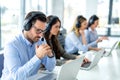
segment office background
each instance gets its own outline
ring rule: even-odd
[[[62,25],[67,31],[68,32],[73,23],[76,16],[79,15],[84,15],[88,20],[90,16],[94,14],[98,15],[98,16],[100,19],[99,28],[97,28],[99,36],[100,35],[107,35],[107,36],[119,38],[120,36],[120,11],[119,9],[120,5],[120,0],[0,0],[0,49],[3,49],[6,42],[22,30],[22,26],[24,19],[25,16],[29,11],[34,10],[38,10],[44,12],[47,16],[51,14],[56,15],[61,19],[62,23]]]

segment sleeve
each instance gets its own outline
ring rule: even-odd
[[[42,59],[42,63],[48,71],[52,71],[56,65],[56,61],[55,57],[49,58],[47,55],[46,57]]]
[[[45,56],[42,60],[41,58],[41,62],[45,67],[45,69],[49,70],[47,71],[52,71],[56,65],[56,61],[55,57],[49,58],[51,57]],[[45,38],[43,41],[39,41],[39,43],[36,43],[40,45],[44,43],[47,43]]]
[[[92,47],[96,46],[97,48],[97,41],[96,40],[92,42],[90,40],[90,33],[91,35],[90,31],[87,31],[87,39],[86,37],[87,41],[87,45],[88,47]]]
[[[88,51],[88,49],[87,45],[82,45],[82,44],[78,38],[75,34],[76,33],[72,33],[71,36],[69,36],[70,39],[74,45],[77,49],[84,52]]]
[[[64,60],[57,59],[56,61],[56,65],[59,66],[60,66],[66,62],[66,60],[62,59]]]
[[[76,55],[68,54],[69,53],[64,53],[62,56],[63,58],[68,59],[76,59]]]
[[[59,42],[58,43],[58,44],[60,52],[61,53],[63,58],[68,59],[76,59],[76,56],[71,54],[67,53],[66,52],[63,48]]]
[[[92,47],[96,46],[97,48],[97,41],[92,42],[87,44],[88,47]]]
[[[28,63],[26,60],[26,62],[23,66],[21,61],[20,58],[19,53],[16,48],[11,45],[9,45],[5,47],[4,52],[5,50],[4,55],[4,59],[6,60],[4,60],[10,73],[8,76],[12,78],[14,80],[25,80],[31,75],[34,70],[35,66],[36,66],[40,65],[41,61],[37,56],[35,56],[28,61]]]

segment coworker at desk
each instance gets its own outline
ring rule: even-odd
[[[86,18],[80,15],[78,16],[77,17],[71,31],[66,37],[65,40],[65,49],[67,52],[68,53],[74,54],[78,54],[78,51],[88,52],[86,51],[91,50],[95,50],[96,51],[101,50],[99,48],[95,48],[91,47],[91,44],[87,44],[87,37],[88,33],[87,32],[89,31],[85,30],[87,26],[87,22]]]
[[[61,65],[66,62],[70,60],[71,60],[81,57],[79,56],[78,56],[66,53],[66,52],[63,48],[59,42],[57,38],[60,30],[61,25],[61,21],[60,20],[57,16],[51,15],[47,17],[47,23],[48,23],[45,34],[44,34],[46,41],[51,47],[53,51],[55,54],[55,55],[57,62],[56,66],[57,64],[57,66]],[[88,62],[88,59],[85,58],[84,61],[87,62]],[[60,56],[61,57],[65,58],[62,60],[60,60]]]
[[[61,25],[61,23],[60,19],[56,16],[51,15],[47,17],[47,23],[48,23],[45,34],[44,35],[44,36],[46,40],[46,41],[51,48],[55,54],[56,60],[57,60],[57,64],[55,65],[59,66],[66,62],[66,61],[71,59],[75,59],[78,57],[75,55],[67,54],[66,52],[62,47],[57,38],[57,36],[58,36]],[[60,60],[60,56],[61,57],[65,58],[62,60]]]
[[[35,74],[36,74],[40,67],[41,62],[45,66],[47,70],[52,71],[54,69],[56,62],[55,58],[49,45],[41,43],[40,39],[43,35],[43,33],[45,30],[46,22],[47,20],[45,14],[41,12],[37,11],[31,11],[33,12],[29,12],[25,18],[25,22],[23,26],[24,28],[21,34],[18,35],[11,41],[5,46],[4,51],[4,67],[1,80],[27,80],[27,78]]]
[[[88,27],[87,28],[89,32],[87,33],[89,33],[88,37],[88,41],[90,41],[87,43],[92,43],[91,47],[92,46],[93,47],[97,47],[97,43],[101,42],[103,40],[108,40],[108,37],[103,36],[103,37],[98,38],[98,33],[97,35],[96,27],[97,27],[99,23],[99,19],[96,15],[92,15],[89,20],[88,23]]]

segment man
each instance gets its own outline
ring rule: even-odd
[[[51,48],[46,44],[43,44],[42,41],[40,41],[42,37],[46,27],[46,16],[41,12],[37,11],[33,11],[29,13],[28,13],[27,17],[26,15],[24,26],[23,24],[24,29],[23,29],[22,33],[17,36],[5,46],[4,51],[4,66],[3,73],[1,79],[2,80],[25,80],[30,76],[31,76],[36,73],[39,69],[40,68],[40,64],[43,64],[47,70],[52,71],[54,68],[56,64],[54,54],[53,56]]]

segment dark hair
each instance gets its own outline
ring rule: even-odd
[[[51,47],[54,52],[57,59],[60,59],[60,56],[63,54],[60,54],[60,51],[59,48],[60,50],[59,45],[58,42],[59,44],[57,37],[58,36],[52,35],[51,40],[51,42],[49,42],[50,31],[53,25],[57,23],[59,20],[61,26],[61,22],[60,19],[56,16],[51,15],[47,17],[47,24],[46,33],[45,31],[44,36],[48,45]],[[51,45],[51,43],[52,43],[52,44]]]
[[[88,23],[87,29],[93,24],[94,24],[95,21],[100,19],[98,18],[100,17],[95,16],[97,15],[92,15],[89,20]]]
[[[60,24],[60,28],[61,27],[61,23],[60,19],[56,16],[51,15],[47,17],[47,24],[46,31],[50,31],[53,25],[57,23],[59,20]]]
[[[37,21],[35,20],[41,20],[39,21],[46,22],[47,21],[46,16],[45,14],[39,11],[32,11],[30,12],[29,12],[25,18],[24,25],[23,23],[24,30],[29,31],[34,23]]]

